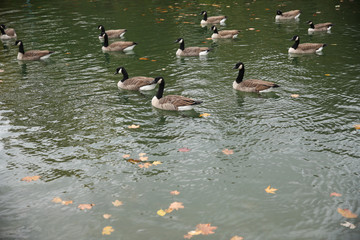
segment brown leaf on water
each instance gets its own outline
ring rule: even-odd
[[[141,160],[132,159],[128,159],[127,161],[134,164],[141,162]]]
[[[231,240],[243,240],[244,238],[239,236],[235,236],[230,239]]]
[[[354,126],[356,130],[360,130],[360,124],[358,124],[354,125]]]
[[[71,200],[67,200],[69,201],[62,201],[61,204],[64,205],[68,205],[73,203],[73,201]]]
[[[52,200],[52,202],[57,203],[61,203],[62,201],[62,199],[58,197],[54,197]]]
[[[94,204],[80,204],[79,203],[78,208],[82,210],[89,209],[90,209],[94,206],[96,205]]]
[[[333,191],[330,195],[330,196],[341,197],[342,195],[342,194],[334,192]]]
[[[149,58],[144,57],[140,57],[142,58],[139,58],[139,60],[149,60]]]
[[[227,155],[230,155],[234,153],[233,150],[225,149],[221,151],[223,152],[223,153]]]
[[[35,181],[41,178],[41,176],[29,176],[22,178],[21,181],[32,182],[30,181]]]
[[[102,235],[110,235],[113,231],[114,233],[114,229],[110,226],[107,226],[105,227],[104,227],[102,231]]]
[[[169,208],[172,209],[177,210],[185,208],[184,207],[182,202],[174,202],[170,204]]]
[[[340,213],[343,217],[348,218],[357,218],[358,216],[358,215],[352,212],[348,209],[343,209],[339,208],[337,209],[338,213]]]
[[[175,190],[173,191],[171,191],[170,194],[173,195],[179,195],[181,193],[179,191]]]
[[[214,232],[212,232],[218,228],[215,226],[211,226],[211,224],[209,223],[207,224],[199,224],[196,226],[196,230],[194,231],[199,232],[201,231],[201,234],[205,235],[214,234]]]
[[[148,157],[140,157],[139,159],[142,161],[147,161],[148,159]]]
[[[103,214],[103,218],[105,219],[109,219],[112,215],[110,214]]]
[[[123,202],[118,200],[114,200],[116,201],[112,202],[113,205],[117,207],[123,205]]]

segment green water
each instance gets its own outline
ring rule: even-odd
[[[352,230],[339,225],[346,221],[359,225],[359,219],[346,219],[337,212],[337,208],[348,209],[359,215],[360,132],[353,127],[360,122],[359,1],[193,1],[26,1],[4,0],[0,7],[1,24],[16,28],[18,40],[23,40],[25,49],[48,49],[56,52],[46,61],[23,62],[16,60],[18,50],[13,41],[4,41],[0,56],[0,112],[0,239],[157,239],[180,239],[200,223],[210,223],[217,228],[214,235],[194,236],[193,239],[216,239],[227,240],[236,235],[249,239],[360,239],[359,226]],[[113,74],[118,66],[125,66],[130,76],[162,76],[166,81],[165,94],[179,94],[205,102],[193,111],[180,113],[157,110],[151,106],[151,100],[157,91],[135,92],[119,90],[116,85],[122,76]],[[103,53],[98,36],[100,23],[107,29],[127,28],[125,40],[139,42],[132,53]],[[271,93],[259,94],[237,92],[231,88],[238,71],[231,69],[239,61],[245,62],[245,78],[257,78],[274,82],[282,86]],[[212,42],[210,29],[199,26],[201,10],[207,10],[210,16],[223,14],[229,18],[221,29],[241,29],[238,39]],[[321,55],[289,56],[287,52],[293,35],[299,35],[302,42],[319,42],[328,44]],[[173,42],[183,36],[186,46],[208,46],[214,49],[206,58],[179,58],[174,55],[179,45]],[[275,23],[275,13],[278,8],[286,10],[301,9],[300,21]],[[330,33],[307,35],[307,19],[315,23],[331,21],[335,24]],[[123,154],[139,159],[138,153],[146,153],[150,162],[159,161],[163,163],[146,169],[126,161]],[[160,217],[156,211],[167,208],[174,201],[182,202],[185,208]],[[76,207],[84,202],[96,204],[91,210],[82,211]],[[51,202],[54,197],[74,201],[68,206]],[[20,180],[26,176],[41,176],[40,180],[28,183]],[[102,228],[112,226],[114,230],[110,236],[102,236]],[[263,191],[269,185],[278,189],[274,195]],[[235,151],[231,156],[221,153],[226,148]],[[117,199],[124,203],[117,208],[111,203]],[[169,195],[172,190],[179,190],[180,196]],[[330,197],[331,192],[341,193],[342,197]],[[128,129],[131,124],[141,125],[139,129]],[[109,220],[102,217],[105,213],[113,215]],[[198,117],[203,113],[210,113],[209,118]],[[299,98],[292,98],[290,94],[299,94]],[[190,152],[177,151],[186,147]]]

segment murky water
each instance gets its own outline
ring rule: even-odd
[[[46,61],[22,62],[16,60],[17,50],[13,41],[4,41],[0,56],[0,107],[0,239],[180,239],[200,223],[209,223],[218,227],[213,235],[192,237],[195,239],[229,239],[236,235],[249,239],[360,239],[359,227],[352,230],[339,224],[348,221],[358,226],[359,219],[346,219],[337,212],[337,208],[348,209],[359,215],[360,192],[359,183],[359,132],[354,127],[360,120],[359,2],[346,0],[341,2],[314,1],[182,1],[178,2],[160,1],[6,1],[0,7],[1,23],[14,27],[26,50],[47,49],[57,52]],[[178,113],[153,109],[150,102],[157,90],[142,93],[118,90],[116,84],[122,77],[113,73],[118,66],[125,66],[130,76],[163,76],[166,81],[165,94],[179,94],[205,101],[195,111]],[[103,53],[98,38],[98,24],[103,24],[107,29],[126,28],[125,40],[139,42],[133,53]],[[258,78],[278,83],[281,87],[270,93],[258,94],[236,92],[231,88],[238,71],[231,69],[239,60],[246,64],[245,78]],[[199,26],[201,10],[207,10],[210,15],[228,15],[227,24],[220,29],[241,29],[239,39],[212,42],[210,29]],[[293,44],[288,40],[298,34],[303,42],[323,42],[328,44],[321,55],[289,56],[286,50]],[[210,46],[214,50],[205,58],[178,58],[174,55],[178,47],[173,41],[184,36],[186,46]],[[275,23],[274,16],[278,8],[286,10],[299,9],[303,11],[299,22]],[[307,35],[307,20],[318,22],[333,21],[335,25],[330,33]],[[146,153],[149,162],[159,161],[163,164],[143,168],[124,159],[124,153],[139,160],[139,153]],[[156,211],[168,208],[173,201],[182,202],[185,208],[160,217]],[[82,211],[76,207],[84,202],[96,204],[91,210]],[[74,201],[70,206],[52,202],[54,197]],[[41,176],[40,180],[28,183],[20,180],[25,176]],[[102,229],[111,225],[115,231],[108,236],[102,236]],[[269,185],[278,189],[274,195],[263,191]],[[111,203],[117,199],[124,203],[117,208]],[[224,155],[223,149],[234,150],[232,155]],[[170,196],[172,190],[180,190],[180,195]],[[341,197],[329,196],[333,192],[342,193]],[[138,129],[128,129],[131,124],[140,125]],[[113,215],[109,220],[102,217],[105,213]],[[190,152],[179,152],[179,148],[189,148]],[[210,117],[198,117],[203,113],[209,113]]]

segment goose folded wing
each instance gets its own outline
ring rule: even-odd
[[[327,23],[323,23],[315,24],[314,27],[317,28],[329,28],[327,27],[334,25],[332,23],[328,22]]]
[[[26,51],[24,55],[24,57],[29,58],[34,58],[34,59],[43,57],[44,56],[52,53],[51,51],[45,50],[29,50],[31,51]]]
[[[211,16],[213,17],[208,17],[207,20],[209,22],[220,22],[223,18],[224,20],[225,16]]]
[[[282,13],[283,16],[286,17],[293,17],[297,15],[302,11],[298,10],[293,10],[291,11],[290,11]]]
[[[320,49],[318,48],[323,47],[324,44],[320,43],[303,43],[305,44],[300,44],[298,47],[298,49],[300,49],[304,51],[309,50],[316,49]]]
[[[223,30],[219,32],[219,35],[223,37],[227,36],[231,36],[235,35],[239,33],[239,30]]]
[[[200,52],[209,50],[209,48],[207,47],[187,47],[189,48],[185,48],[183,52],[183,53],[187,55],[187,54],[191,55],[189,54],[194,55],[198,55]]]
[[[107,30],[106,32],[108,35],[108,37],[116,37],[114,36],[118,37],[127,30],[123,29],[119,29],[117,30]]]
[[[152,84],[154,80],[154,78],[141,76],[137,76],[137,77],[127,79],[126,82],[129,85],[135,85],[139,87],[140,87]]]
[[[10,29],[6,29],[5,32],[8,36],[15,36],[15,30],[12,28],[8,28]]]
[[[186,97],[175,95],[168,95],[161,99],[160,99],[159,103],[162,104],[166,104],[164,103],[171,104],[177,107],[184,106],[199,104],[200,102]]]

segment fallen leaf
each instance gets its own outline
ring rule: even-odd
[[[271,9],[267,8],[264,10],[268,11]]]
[[[114,229],[110,226],[107,226],[105,227],[104,227],[102,231],[102,235],[110,235],[113,231],[114,233]]]
[[[206,38],[206,40],[212,40],[212,38]]]
[[[141,125],[137,125],[133,124],[133,125],[128,126],[128,128],[133,129],[139,128],[140,126]]]
[[[62,199],[58,197],[54,197],[52,200],[52,202],[57,203],[61,203],[62,201]]]
[[[326,76],[331,76],[331,74],[323,74]]]
[[[174,202],[170,204],[169,208],[172,209],[177,210],[185,208],[184,207],[182,202]]]
[[[211,224],[198,224],[195,231],[201,231],[201,234],[205,235],[214,234],[213,230],[214,230],[218,228],[215,226],[211,226]]]
[[[235,236],[230,239],[231,240],[243,240],[244,238],[239,236]]]
[[[140,158],[141,157],[147,154],[145,153],[139,153]]]
[[[179,195],[181,193],[179,191],[175,190],[173,191],[171,191],[170,194],[173,195]]]
[[[191,239],[193,235],[189,234],[185,234],[187,235],[184,235],[184,239]]]
[[[154,165],[156,166],[157,165],[163,164],[159,161],[155,161],[151,164]]]
[[[139,58],[139,60],[149,60],[149,58],[144,57],[140,57],[142,58]]]
[[[4,69],[0,69],[0,73],[4,72]]]
[[[41,176],[29,176],[22,178],[21,181],[32,182],[30,181],[35,181],[41,178]]]
[[[202,233],[202,231],[198,231],[194,230],[187,233],[192,236],[203,234]]]
[[[256,32],[260,32],[260,30],[256,30]]]
[[[264,190],[268,193],[269,193],[275,194],[275,190],[276,191],[279,189],[271,188],[270,185]]]
[[[70,52],[66,52],[68,53],[64,53],[67,54],[72,54]]]
[[[355,225],[351,223],[346,221],[347,222],[341,223],[339,224],[345,227],[347,227],[351,229],[355,229],[357,227]]]
[[[153,59],[150,61],[154,62],[158,61]]]
[[[140,157],[139,159],[142,161],[147,161],[148,159],[148,157]]]
[[[148,168],[153,164],[149,163],[145,163],[143,164],[142,164],[137,165],[141,168]]]
[[[94,206],[96,205],[94,204],[80,204],[79,203],[78,208],[82,210],[89,209],[90,209]]]
[[[358,124],[354,125],[354,126],[356,130],[360,130],[360,124]]]
[[[122,201],[116,200],[113,202],[112,203],[113,205],[117,207],[123,205]]]
[[[353,213],[348,209],[343,209],[339,208],[337,209],[338,213],[340,213],[343,217],[348,218],[357,218],[358,216],[357,214]]]
[[[174,210],[171,208],[167,208],[169,209],[165,209],[166,214],[167,213],[170,213]]]
[[[178,149],[179,152],[189,152],[190,150],[191,149],[185,147],[183,148]]]
[[[157,211],[157,213],[159,216],[163,216],[167,214],[166,213],[163,209],[161,209]]]
[[[291,97],[293,98],[297,98],[301,95],[297,94],[291,94]]]
[[[62,201],[61,204],[64,205],[68,205],[73,203],[73,201],[71,200],[67,200],[69,201]]]
[[[109,219],[112,215],[110,214],[103,214],[103,218],[105,219]]]
[[[199,117],[207,117],[211,115],[212,114],[206,113],[202,113],[204,114],[200,114]]]
[[[125,154],[124,153],[123,158],[129,158],[130,156],[130,154]]]
[[[141,162],[141,160],[131,159],[126,160],[131,163],[135,163],[133,164]]]
[[[330,196],[341,197],[342,195],[342,194],[334,192],[333,191],[330,195]]]
[[[221,151],[223,152],[223,153],[227,155],[229,155],[233,154],[233,150],[225,149]]]

